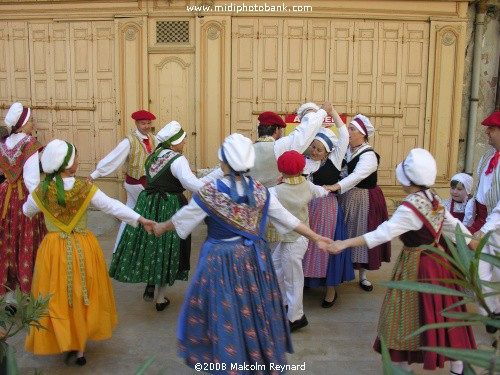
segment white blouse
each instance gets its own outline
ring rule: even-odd
[[[23,177],[24,183],[27,189],[31,193],[37,187],[40,182],[39,152],[37,151],[27,159],[23,167]],[[7,137],[5,143],[8,149],[12,149],[22,140],[28,136],[23,133],[15,133]]]
[[[355,168],[351,174],[346,175],[343,179],[338,182],[341,188],[339,192],[341,194],[345,193],[353,188],[360,182],[369,176],[378,169],[378,163],[377,158],[375,152],[366,152],[361,155],[357,164]],[[367,148],[371,147],[368,143],[353,152],[348,147],[346,154],[346,161],[349,162],[361,152]]]
[[[326,111],[322,109],[315,112],[309,112],[303,117],[300,124],[287,136],[282,137],[276,140],[274,144],[274,149],[276,160],[285,152],[292,150],[294,150],[300,153],[304,153],[313,140],[327,115]]]
[[[116,217],[117,219],[135,227],[137,226],[137,222],[140,217],[140,215],[119,201],[109,197],[99,189],[97,191],[91,200],[91,204],[96,208],[106,213]],[[26,202],[23,206],[23,213],[30,218],[41,211],[32,196],[32,194],[30,194]],[[63,178],[64,190],[66,191],[72,189],[76,181],[74,177]]]
[[[484,205],[486,201],[487,194],[493,183],[493,179],[496,172],[496,170],[491,173],[487,175],[485,173],[487,168],[485,168],[482,175],[479,176],[480,180],[477,189],[476,198],[478,202]],[[500,200],[496,206],[488,216],[485,223],[481,229],[481,231],[485,234],[491,231],[500,231]],[[481,173],[478,166],[477,174]],[[500,169],[500,164],[495,167]],[[489,162],[485,165],[489,165]]]
[[[188,205],[185,206],[172,217],[172,221],[179,236],[184,239],[188,237],[191,232],[207,217],[207,213],[198,205],[194,199],[191,199]],[[300,220],[298,219],[283,207],[276,197],[271,193],[268,211],[268,215],[271,222],[278,232],[280,234],[284,234],[294,230],[300,223]],[[242,184],[238,180],[237,185],[237,189],[240,196],[244,192]],[[226,177],[221,180],[225,185],[230,186],[230,182]]]
[[[95,171],[91,175],[92,178],[95,179],[106,176],[114,172],[124,164],[128,157],[130,152],[131,148],[129,140],[125,137],[115,148],[98,163]],[[147,139],[148,137],[144,135],[137,130],[135,130],[135,134],[142,139]]]
[[[364,235],[363,236],[369,249],[389,241],[407,232],[421,229],[424,225],[424,223],[411,208],[401,205],[400,205],[389,220],[379,225],[377,229]],[[461,221],[453,217],[446,209],[442,231],[442,232],[454,242],[456,241],[454,232],[458,224],[464,234],[471,234]],[[466,244],[470,242],[471,238],[466,238]]]
[[[328,156],[328,157],[332,162],[335,167],[340,171],[342,168],[342,163],[347,151],[349,143],[349,134],[347,129],[345,125],[340,127],[336,127],[339,133],[339,139],[338,144]],[[304,174],[309,175],[316,172],[321,166],[321,161],[315,161],[310,159],[306,159],[306,165],[304,169]]]

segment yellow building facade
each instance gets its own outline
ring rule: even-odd
[[[258,114],[268,109],[282,114],[293,113],[301,103],[331,101],[339,113],[347,113],[348,119],[359,112],[369,116],[376,129],[373,145],[381,157],[379,182],[387,196],[390,209],[398,205],[403,194],[397,186],[395,167],[413,147],[424,147],[434,154],[438,163],[437,187],[444,189],[456,171],[462,98],[467,1],[437,0],[423,1],[401,0],[265,1],[217,1],[119,0],[13,1],[0,1],[0,107],[5,110],[13,100],[31,106],[38,123],[38,136],[43,144],[56,137],[75,142],[80,154],[80,175],[85,176],[93,171],[98,160],[107,154],[135,126],[129,114],[139,109],[148,109],[156,115],[156,130],[174,118],[188,131],[187,156],[193,167],[202,168],[217,165],[217,150],[223,138],[232,132],[240,132],[255,140]],[[115,174],[98,182],[112,196],[121,196],[122,174]],[[256,4],[270,6],[262,11],[249,7]]]

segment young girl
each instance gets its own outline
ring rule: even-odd
[[[219,157],[225,178],[203,186],[186,207],[175,214],[172,219],[155,227],[156,236],[174,230],[184,239],[205,219],[208,227],[208,237],[202,247],[198,267],[187,294],[181,314],[178,331],[180,354],[191,368],[200,363],[209,363],[219,366],[209,369],[211,373],[241,373],[230,371],[231,363],[264,365],[264,373],[271,372],[270,364],[282,365],[286,363],[285,352],[292,352],[289,326],[268,248],[263,236],[268,214],[277,231],[282,234],[294,230],[315,242],[317,246],[323,249],[333,241],[318,235],[283,208],[277,199],[271,195],[261,183],[243,175],[254,165],[255,155],[251,140],[239,134],[233,134],[226,138],[219,151]]]
[[[451,197],[443,202],[445,208],[450,212],[452,216],[463,222],[466,227],[470,226],[472,223],[472,214],[474,206],[474,201],[470,196],[473,186],[473,177],[464,173],[460,173],[453,176],[450,183],[450,193]]]
[[[50,142],[45,149],[41,159],[43,169],[46,174],[45,181],[32,192],[23,206],[23,213],[30,218],[42,211],[49,232],[43,240],[38,250],[32,288],[33,297],[52,295],[49,302],[49,317],[41,319],[40,323],[46,330],[30,329],[25,345],[26,350],[39,354],[54,354],[66,352],[66,364],[76,356],[76,363],[81,366],[85,365],[84,349],[88,340],[104,340],[111,336],[117,321],[114,297],[103,254],[97,239],[87,228],[87,209],[89,204],[132,225],[142,224],[148,231],[152,231],[155,222],[146,220],[122,203],[107,196],[95,186],[83,179],[74,178],[78,165],[77,149],[71,144],[57,139]]]
[[[431,154],[423,149],[413,149],[402,163],[397,166],[396,175],[405,192],[409,194],[395,212],[390,220],[383,223],[375,230],[362,236],[334,243],[335,253],[352,246],[366,246],[371,249],[398,236],[404,245],[393,271],[392,281],[413,281],[424,280],[432,284],[441,285],[436,279],[455,279],[454,274],[435,259],[437,254],[428,252],[422,247],[426,244],[444,248],[446,244],[442,236],[443,232],[453,240],[455,228],[458,224],[464,233],[470,234],[463,224],[443,208],[442,201],[430,187],[434,184],[436,176],[436,163]],[[389,350],[392,361],[406,367],[412,363],[423,363],[424,370],[432,370],[444,367],[444,363],[450,359],[432,352],[420,350],[421,346],[436,346],[467,349],[474,349],[476,346],[471,327],[463,327],[432,329],[410,340],[405,340],[406,336],[424,325],[453,321],[440,315],[441,311],[459,301],[459,297],[388,289],[381,310],[378,329],[378,338],[383,337]],[[463,365],[461,361],[451,362],[451,375],[458,375],[462,373]],[[450,311],[466,312],[466,307],[462,305]],[[374,347],[380,353],[380,343],[377,337]],[[446,287],[460,289],[454,284],[446,284]],[[474,247],[478,242],[467,240]],[[448,262],[442,257],[439,262]]]

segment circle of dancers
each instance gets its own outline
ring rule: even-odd
[[[331,104],[305,103],[296,110],[300,123],[289,135],[284,134],[286,123],[273,111],[260,114],[256,143],[238,133],[227,136],[217,152],[221,164],[201,179],[194,174],[183,152],[188,138],[180,123],[172,120],[153,136],[151,129],[155,116],[144,109],[131,114],[137,127],[97,164],[95,171],[86,178],[78,178],[78,149],[71,143],[55,138],[44,147],[33,137],[37,123],[30,109],[16,102],[10,108],[0,129],[0,171],[5,180],[0,185],[0,293],[11,302],[15,287],[36,297],[50,295],[48,316],[39,321],[47,330],[31,329],[26,337],[25,349],[38,355],[63,353],[66,364],[86,365],[85,350],[88,341],[110,339],[118,321],[110,277],[125,283],[145,283],[144,300],[154,303],[158,313],[169,307],[168,288],[178,280],[187,281],[190,269],[191,235],[203,221],[208,229],[196,270],[192,270],[189,286],[178,322],[179,355],[193,368],[199,363],[221,363],[207,372],[228,373],[230,363],[258,363],[262,373],[274,373],[270,364],[285,366],[287,353],[293,353],[291,333],[308,325],[303,304],[303,288],[326,287],[321,307],[332,308],[339,297],[336,286],[358,278],[359,287],[368,292],[374,290],[367,271],[375,271],[391,258],[390,240],[399,237],[404,246],[392,272],[392,280],[454,279],[443,258],[438,261],[425,250],[426,245],[439,246],[444,252],[448,251],[443,235],[453,240],[457,224],[465,234],[480,236],[493,232],[483,252],[494,254],[493,247],[500,245],[500,112],[495,112],[482,122],[491,147],[481,159],[477,173],[479,180],[474,193],[472,177],[462,172],[452,177],[449,199],[443,200],[432,190],[437,174],[436,161],[428,151],[415,147],[396,167],[396,178],[407,195],[389,220],[385,199],[376,179],[380,158],[369,142],[376,129],[369,118],[359,113],[346,125]],[[409,341],[405,335],[426,324],[447,322],[439,313],[444,307],[459,303],[459,297],[404,292],[389,288],[382,305],[374,350],[381,352],[380,337],[386,342],[392,361],[403,367],[420,362],[427,371],[442,367],[451,359],[419,348],[425,346],[476,349],[471,328],[432,329]],[[108,270],[97,238],[87,228],[87,211],[90,205],[122,221]],[[125,165],[126,205],[105,195],[93,182],[116,171]],[[481,260],[479,271],[481,280],[500,281],[500,270]],[[487,304],[496,315],[500,314],[499,296],[488,297]],[[462,374],[463,363],[451,360],[450,374]],[[328,115],[333,119],[337,133],[321,126]],[[183,194],[187,189],[194,194],[189,202]],[[473,250],[478,243],[468,237],[467,242]],[[463,303],[452,311],[466,312]]]

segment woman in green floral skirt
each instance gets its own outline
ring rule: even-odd
[[[171,303],[165,295],[167,285],[172,286],[176,280],[187,280],[190,267],[190,251],[191,241],[189,236],[185,241],[181,239],[174,231],[168,232],[158,238],[148,235],[145,230],[127,225],[113,257],[109,272],[111,277],[119,281],[129,283],[148,283],[143,298],[148,301],[153,300],[155,284],[159,287],[156,302],[156,311],[162,311]],[[156,136],[159,144],[155,151],[146,159],[145,167],[147,180],[145,189],[140,195],[134,210],[146,218],[159,222],[166,221],[183,206],[188,203],[183,193],[186,189],[195,192],[207,181],[212,180],[212,175],[207,176],[203,179],[197,179],[190,169],[188,161],[182,154],[184,148],[186,134],[178,122],[172,121],[163,128]]]

